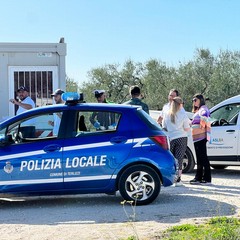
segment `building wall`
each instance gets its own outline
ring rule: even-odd
[[[2,118],[9,117],[11,114],[9,110],[9,98],[14,95],[14,89],[11,89],[12,83],[9,74],[9,67],[15,67],[46,66],[53,66],[57,67],[57,73],[58,79],[55,79],[55,86],[64,90],[66,87],[66,75],[65,66],[66,48],[66,44],[61,41],[61,43],[0,43],[0,94],[1,98],[0,113],[0,122]]]

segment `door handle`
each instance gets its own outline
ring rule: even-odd
[[[231,132],[229,133],[234,132],[235,132],[235,130],[226,130],[226,132]]]
[[[61,146],[56,144],[50,144],[52,145],[48,145],[43,148],[43,151],[48,152],[52,152],[59,151],[61,148]]]
[[[112,143],[117,143],[117,144],[126,142],[127,141],[127,137],[123,136],[117,136],[110,139],[111,144]]]

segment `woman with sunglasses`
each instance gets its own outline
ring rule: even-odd
[[[205,104],[205,100],[202,94],[196,94],[193,98],[193,105],[192,112],[194,113],[192,121],[192,133],[197,161],[197,169],[196,174],[194,179],[190,181],[190,184],[196,184],[207,185],[211,184],[211,170],[209,161],[207,155],[207,150],[206,146],[207,140],[206,128],[204,124],[201,124],[205,121],[203,120],[210,117],[210,112],[206,105]]]

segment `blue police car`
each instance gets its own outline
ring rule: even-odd
[[[71,93],[66,93],[62,95],[66,103],[32,109],[9,119],[0,124],[0,196],[69,194],[90,193],[105,193],[109,194],[119,191],[124,200],[134,201],[139,205],[151,203],[160,193],[161,185],[168,186],[173,184],[176,172],[176,162],[169,150],[168,139],[154,120],[139,107],[126,105],[114,104],[84,103],[81,99],[83,94]]]

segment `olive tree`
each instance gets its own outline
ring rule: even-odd
[[[88,78],[91,80],[83,83],[80,89],[86,93],[89,101],[94,101],[94,97],[92,93],[95,89],[103,89],[107,91],[108,97],[112,102],[118,103],[122,103],[128,100],[129,96],[129,87],[132,85],[138,85],[141,87],[145,86],[142,80],[143,70],[144,70],[141,63],[135,63],[131,60],[127,60],[121,69],[121,67],[119,64],[109,64],[102,67],[93,69],[88,73]]]

